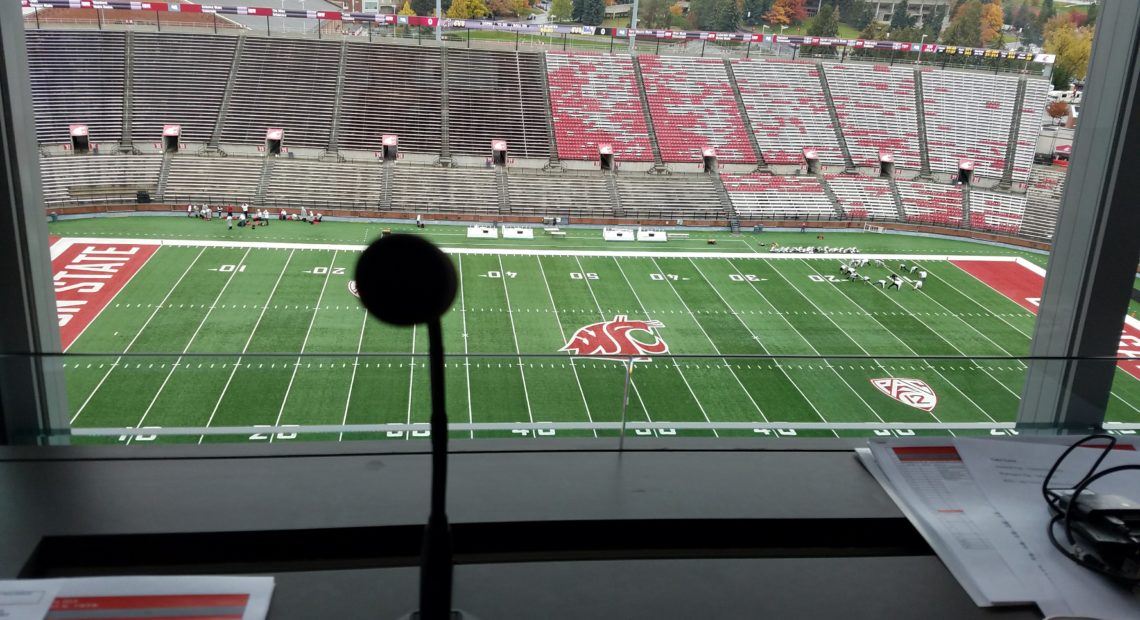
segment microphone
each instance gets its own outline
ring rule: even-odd
[[[385,323],[402,326],[426,323],[428,327],[431,395],[431,492],[429,520],[425,529],[421,560],[419,609],[405,617],[418,620],[439,620],[472,619],[472,615],[451,609],[453,559],[451,532],[446,513],[447,453],[448,434],[445,395],[442,336],[440,319],[454,301],[459,284],[453,263],[438,247],[418,236],[397,234],[383,237],[372,243],[361,255],[356,266],[355,276],[359,297],[369,313]]]

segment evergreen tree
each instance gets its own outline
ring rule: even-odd
[[[605,14],[604,10],[606,6],[604,0],[584,0],[581,20],[583,24],[593,26],[598,26],[602,24]]]
[[[714,7],[714,11],[715,15],[712,21],[711,28],[718,31],[735,31],[739,26],[741,19],[741,14],[740,5],[737,4],[737,0],[715,0]]]
[[[1087,26],[1094,26],[1097,19],[1098,13],[1098,6],[1095,2],[1089,5],[1087,15],[1088,15],[1088,19],[1086,23]]]
[[[435,14],[435,0],[410,0],[411,9],[415,11],[416,15],[423,16],[430,16]],[[452,0],[442,0],[441,5],[446,15]]]
[[[873,20],[873,10],[869,4],[863,0],[853,0],[851,11],[844,14],[849,16],[849,23],[856,28],[864,31]]]
[[[744,14],[744,22],[750,26],[755,26],[761,24],[763,14],[770,10],[772,4],[772,0],[744,0],[743,8]]]
[[[640,7],[638,18],[638,27],[650,28],[667,27],[669,20],[669,16],[665,0],[646,0]]]
[[[900,0],[894,7],[890,22],[890,27],[891,31],[901,30],[911,28],[917,20],[909,15],[909,5],[908,0]]]
[[[927,35],[931,40],[937,40],[942,30],[942,26],[947,14],[947,6],[937,6],[930,14],[925,17],[922,28],[922,32]]]
[[[572,0],[572,7],[571,20],[575,22],[581,22],[585,3],[585,0]]]
[[[839,27],[839,11],[830,5],[824,5],[812,20],[807,30],[807,34],[812,36],[833,37],[838,35]]]

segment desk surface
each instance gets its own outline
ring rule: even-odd
[[[457,539],[455,603],[482,618],[729,617],[960,618],[1001,616],[1039,618],[1031,609],[977,609],[844,444],[801,444],[792,451],[759,450],[772,444],[742,441],[641,443],[623,453],[591,450],[598,442],[543,442],[538,452],[539,441],[507,440],[503,443],[455,442],[448,509]],[[255,572],[277,576],[272,618],[395,617],[415,606],[417,569],[410,566],[427,511],[427,444],[360,443],[324,446],[252,447],[80,447],[45,450],[0,448],[0,493],[7,507],[0,514],[0,578],[19,575],[114,574],[130,570],[134,554],[197,534],[225,533],[240,540],[271,541],[276,553],[256,544],[221,547],[212,558],[207,537],[197,550],[156,569],[160,572]],[[359,549],[402,550],[375,561]],[[67,562],[85,553],[96,559],[89,565]],[[302,560],[287,561],[294,547]],[[39,547],[38,563],[28,563]]]

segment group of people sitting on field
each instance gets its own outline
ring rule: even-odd
[[[319,224],[323,219],[323,214],[307,210],[305,207],[301,207],[300,212],[298,213],[289,214],[285,209],[281,209],[278,219],[281,221],[300,221],[312,224]]]
[[[872,284],[871,277],[859,273],[858,269],[866,266],[873,261],[863,258],[841,263],[839,269],[840,273],[849,280],[855,282],[862,282],[866,284]],[[896,273],[891,273],[889,278],[880,279],[873,283],[881,288],[901,290],[904,283],[904,278]],[[915,263],[909,267],[909,274],[917,274],[917,279],[913,280],[906,279],[912,286],[914,290],[922,290],[928,273]],[[872,264],[876,267],[884,267],[883,261],[879,259],[874,259]],[[898,272],[907,272],[908,268],[905,263],[900,263]]]
[[[793,253],[812,254],[816,253],[827,254],[854,254],[859,252],[858,248],[854,247],[807,246],[779,246],[773,243],[769,250],[771,253]]]

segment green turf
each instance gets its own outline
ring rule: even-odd
[[[673,353],[706,357],[664,359],[634,365],[626,419],[661,422],[1008,422],[1014,419],[1026,365],[1016,360],[901,360],[891,356],[1006,356],[1027,354],[1034,325],[1032,314],[946,261],[923,260],[931,279],[923,292],[826,281],[838,266],[835,260],[696,257],[535,256],[490,253],[452,255],[461,277],[461,293],[444,320],[448,405],[453,422],[615,422],[621,420],[626,371],[614,360],[574,359],[558,351],[578,328],[620,315],[663,322],[660,332]],[[426,422],[429,411],[427,367],[425,330],[389,327],[367,317],[347,288],[357,252],[314,248],[268,249],[163,246],[71,348],[65,360],[71,410],[75,427],[212,427]],[[364,243],[389,224],[326,223],[318,226],[283,222],[252,233],[181,218],[110,218],[58,222],[51,232],[68,236]],[[868,252],[1025,255],[1017,250],[952,240],[868,233],[826,234],[825,244],[855,245]],[[759,250],[756,241],[814,245],[816,234],[793,231],[736,237],[713,232],[651,248],[684,251],[711,249],[744,252]],[[882,376],[922,379],[938,393],[939,406],[930,414],[888,399],[869,382]],[[405,432],[286,434],[140,439],[144,441],[281,441],[373,437],[412,438]],[[1140,422],[1140,382],[1120,371],[1108,414],[1109,420]],[[566,240],[486,244],[518,248],[647,249],[604,245],[597,230],[571,229]],[[662,430],[649,434],[782,436],[871,434],[857,431]],[[444,245],[470,246],[461,227],[436,226],[427,235]],[[614,435],[609,430],[562,429],[540,433],[540,437]],[[524,435],[521,430],[477,430],[456,436],[496,437]],[[815,359],[770,359],[766,355],[823,356]],[[868,276],[886,275],[887,269],[866,267]]]

